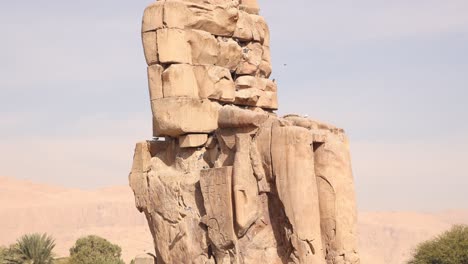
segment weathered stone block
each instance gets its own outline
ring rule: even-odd
[[[272,125],[276,120],[273,116],[269,116],[267,120],[263,123],[259,130],[257,134],[256,141],[256,147],[259,153],[262,158],[262,164],[265,174],[267,183],[274,183],[273,171],[272,160],[271,149],[272,129]],[[260,187],[258,191],[261,191]],[[269,188],[267,186],[265,189]]]
[[[199,99],[183,97],[174,97],[170,98],[165,98],[154,100],[152,102],[153,115],[155,119],[154,128],[156,135],[153,136],[167,136],[176,137],[184,134],[195,133],[210,133],[217,129],[218,110],[215,104],[206,99]]]
[[[134,260],[134,264],[155,264],[155,257],[149,254],[144,254],[137,256]]]
[[[163,93],[165,98],[170,97],[189,97],[198,98],[198,86],[193,69],[193,66],[186,64],[173,64],[162,73],[163,89]]]
[[[291,114],[286,116],[283,118],[289,121],[293,124],[293,125],[303,127],[308,129],[312,131],[318,130],[322,130],[338,134],[343,134],[344,130],[335,126],[319,121],[304,117],[295,114]]]
[[[275,81],[268,79],[266,79],[266,82],[265,91],[273,92],[277,92],[277,83]]]
[[[348,140],[344,135],[329,133],[324,143],[318,145],[315,150],[315,173],[317,177],[322,233],[322,237],[327,253],[327,260],[334,261],[338,261],[342,259],[349,260],[354,260],[357,256],[357,229],[356,231],[357,220],[354,184],[351,167]]]
[[[238,18],[236,29],[234,33],[233,37],[242,41],[251,41],[254,39],[253,36],[253,31],[257,29],[256,28],[253,18],[251,15],[243,11],[239,11],[239,20]]]
[[[184,29],[190,24],[190,18],[191,12],[188,7],[188,5],[194,5],[197,3],[188,3],[187,1],[177,0],[171,0],[165,2],[164,9],[165,15],[163,19],[164,24],[169,28],[173,28]]]
[[[198,29],[206,31],[214,35],[221,36],[232,36],[236,27],[236,23],[238,19],[238,10],[236,6],[228,4],[223,5],[201,4],[179,1],[167,1],[165,5],[164,14],[164,23],[168,28],[191,29]]]
[[[228,69],[222,67],[216,66],[210,65],[212,66],[195,66],[194,69],[195,74],[198,84],[199,90],[199,94],[200,98],[207,98],[223,102],[234,102],[235,96],[235,86],[230,73]]]
[[[162,66],[157,64],[153,64],[155,65],[152,65],[147,68],[148,82],[150,98],[150,100],[154,100],[156,99],[163,98],[163,91],[162,76],[163,70],[164,70]]]
[[[163,27],[163,10],[165,1],[164,0],[160,0],[149,5],[145,10],[143,15],[142,28],[142,32],[154,31],[158,29]]]
[[[229,69],[231,71],[235,71],[243,58],[243,54],[241,46],[237,42],[230,38],[218,37],[219,49],[219,55],[217,60],[216,65]]]
[[[257,102],[256,106],[263,108],[263,109],[276,110],[278,109],[278,99],[277,92],[275,92],[263,91],[262,94]]]
[[[312,142],[312,136],[308,130],[304,128],[292,126],[286,126],[279,123],[275,123],[272,129],[272,155],[273,171],[279,196],[284,206],[286,214],[294,230],[293,242],[298,253],[299,263],[325,263],[324,253],[322,247],[320,224],[320,214],[317,185],[314,169],[314,158],[311,146]]]
[[[236,73],[240,75],[255,75],[262,61],[263,51],[261,44],[257,43],[249,43],[247,46],[243,47],[243,57],[241,62],[237,68]]]
[[[264,85],[254,76],[247,75],[243,76],[239,76],[235,81],[236,89],[241,89],[256,88],[262,90],[264,90]]]
[[[236,2],[233,0],[185,0],[183,1],[190,2],[199,4],[203,4],[220,5],[233,4]],[[176,1],[181,1],[179,0],[175,0]],[[173,1],[173,0],[169,0],[169,1]],[[234,6],[236,6],[235,4]]]
[[[261,77],[265,78],[269,78],[272,72],[272,67],[270,63],[266,61],[262,60],[259,66],[258,71],[258,76]]]
[[[208,233],[210,238],[216,247],[225,249],[232,247],[236,239],[233,224],[234,222],[232,202],[232,167],[222,167],[220,168],[202,170],[200,173],[200,185],[203,197],[206,214],[203,218],[203,221],[208,228]]]
[[[192,64],[191,50],[185,31],[180,29],[165,28],[157,30],[157,41],[159,61],[162,63],[185,63]]]
[[[144,53],[147,64],[147,65],[151,65],[157,63],[158,61],[158,55],[157,44],[156,31],[149,31],[151,32],[146,32],[142,33],[142,40],[144,49]]]
[[[259,89],[255,88],[247,88],[236,91],[236,97],[235,104],[238,105],[253,106],[260,107],[266,109],[270,109],[274,110],[278,108],[278,100],[276,92],[267,91],[263,91]]]
[[[277,86],[275,82],[269,79],[263,78],[247,75],[243,76],[241,76],[237,78],[235,82],[236,88],[237,90],[253,88],[264,91],[276,92],[277,90]]]
[[[191,53],[192,61],[194,65],[213,65],[217,63],[219,52],[219,48],[218,42],[214,36],[209,33],[205,31],[199,30],[190,30],[186,32],[186,33],[189,44],[191,48]]]
[[[264,46],[270,47],[270,33],[268,25],[265,20],[262,16],[255,15],[251,15],[252,18],[254,22],[255,28],[254,32],[255,31],[258,35],[258,39],[254,39],[259,42]]]
[[[189,134],[179,137],[179,146],[182,148],[186,148],[199,147],[205,145],[208,139],[208,135],[206,134]]]
[[[253,14],[258,14],[260,9],[258,4],[257,1],[258,0],[241,0],[240,3],[240,9],[243,10],[248,13]]]
[[[252,142],[252,137],[248,134],[237,134],[235,137],[236,150],[234,162],[233,179],[233,192],[235,211],[236,228],[238,236],[243,236],[247,230],[258,218],[260,214],[258,206],[258,191],[257,180],[251,165],[250,149]]]
[[[145,141],[136,144],[133,159],[133,163],[129,179],[130,186],[133,190],[135,195],[135,203],[138,210],[142,211],[146,207],[148,195],[148,187],[146,183],[147,173],[150,169],[151,161],[150,146],[149,142]]]
[[[259,127],[268,119],[268,115],[265,113],[261,113],[239,108],[239,107],[228,105],[221,107],[219,112],[219,116],[218,123],[220,128],[230,128],[255,127]]]
[[[260,90],[255,88],[249,88],[247,89],[243,89],[236,91],[236,99],[234,103],[237,105],[252,106],[256,106],[260,98],[263,94],[263,91]]]
[[[262,60],[267,62],[271,63],[271,52],[270,47],[266,46],[262,46],[263,52],[262,56]]]

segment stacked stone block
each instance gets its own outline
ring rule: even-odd
[[[348,142],[343,130],[327,124],[296,115],[290,115],[280,118],[273,112],[278,108],[276,83],[269,79],[271,72],[269,29],[264,19],[258,15],[259,9],[255,0],[160,0],[146,8],[143,19],[142,36],[148,71],[148,79],[153,119],[153,134],[155,139],[137,144],[129,180],[135,195],[136,208],[145,214],[153,237],[158,264],[182,263],[205,264],[248,263],[343,264],[358,264],[359,260],[356,245],[356,208]]]
[[[269,42],[269,29],[264,19],[258,15],[258,7],[255,2],[249,1],[240,3],[236,1],[190,1],[160,0],[147,7],[143,15],[142,36],[145,56],[148,67],[148,77],[150,96],[154,121],[154,136],[178,136],[191,133],[211,133],[217,128],[211,120],[216,118],[216,114],[222,105],[232,104],[244,107],[258,107],[269,111],[278,109],[276,83],[269,79],[271,72],[271,66]],[[190,104],[194,112],[180,108],[180,104]],[[163,120],[170,112],[172,117],[170,120]],[[196,116],[208,121],[203,122]]]

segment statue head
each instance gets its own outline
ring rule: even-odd
[[[269,79],[271,68],[268,27],[264,19],[258,15],[258,6],[256,0],[229,1],[225,0],[190,0],[185,1],[170,1],[156,2],[147,7],[144,13],[142,31],[143,43],[148,70],[148,79],[154,123],[154,136],[166,136],[177,137],[183,134],[213,132],[217,127],[217,115],[221,105],[230,104],[245,108],[272,111],[277,109],[277,101],[276,84]]]

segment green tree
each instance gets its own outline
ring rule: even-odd
[[[53,250],[55,246],[54,239],[46,234],[29,234],[23,236],[19,239],[18,239],[16,244],[9,247],[9,249],[5,251],[4,263],[11,264],[53,264]]]
[[[77,240],[75,244],[70,250],[70,259],[69,263],[72,264],[125,264],[121,258],[121,248],[117,245],[111,243],[105,239],[100,237],[91,235],[91,236],[84,237]]]
[[[421,243],[416,249],[412,260],[409,261],[408,264],[468,264],[468,226],[458,225],[432,240]]]

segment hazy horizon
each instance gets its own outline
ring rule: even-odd
[[[347,131],[350,139],[359,210],[441,210],[467,207],[468,168],[463,166],[468,156],[468,2],[461,0],[424,0],[406,1],[360,0],[347,3],[321,0],[287,2],[259,0],[263,14],[270,26],[273,74],[279,85],[280,114],[298,113],[342,127]],[[0,2],[0,59],[0,175],[67,187],[90,188],[126,184],[132,160],[134,144],[151,137],[151,116],[146,79],[146,68],[140,36],[142,10],[152,1],[63,1],[53,0],[35,1],[25,0]]]

